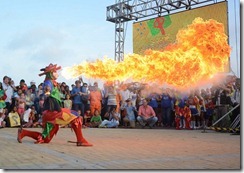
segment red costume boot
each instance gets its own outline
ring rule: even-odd
[[[82,128],[82,122],[80,117],[76,118],[76,119],[72,121],[71,126],[71,127],[74,131],[76,135],[77,141],[77,146],[93,146],[93,145],[86,141],[86,140],[83,136],[81,126]]]
[[[55,134],[56,134],[59,129],[59,125],[55,125],[53,129],[51,130],[49,135],[45,138],[43,140],[42,134],[40,132],[30,131],[22,129],[18,129],[18,135],[17,139],[19,143],[22,143],[22,138],[24,138],[26,136],[30,137],[36,140],[35,143],[36,144],[45,143],[49,143],[52,139]]]
[[[42,134],[40,132],[30,131],[22,129],[18,129],[18,132],[17,139],[19,143],[22,143],[22,138],[24,138],[26,136],[30,137],[40,142],[41,143]],[[43,144],[43,141],[42,142]]]

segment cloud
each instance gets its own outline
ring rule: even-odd
[[[5,50],[6,54],[10,56],[14,56],[17,58],[22,58],[27,59],[31,62],[37,63],[46,63],[52,61],[62,61],[68,58],[74,54],[72,50],[66,47],[67,42],[70,42],[71,35],[67,32],[63,30],[57,30],[50,28],[34,28],[32,29],[23,33],[17,33],[15,37],[6,45],[7,49]]]
[[[15,50],[26,48],[27,49],[37,49],[40,47],[44,46],[53,45],[53,44],[58,45],[62,44],[65,39],[65,38],[69,37],[67,33],[59,31],[49,28],[35,28],[23,33],[17,33],[16,35],[10,42],[7,46],[8,49]]]

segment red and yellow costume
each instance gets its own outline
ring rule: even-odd
[[[176,129],[179,130],[180,128],[180,122],[184,113],[183,110],[183,108],[181,108],[177,105],[175,105],[175,117]]]
[[[81,128],[82,126],[82,120],[80,117],[76,116],[76,112],[73,111],[65,108],[61,108],[61,103],[59,91],[57,87],[57,82],[55,81],[57,77],[57,70],[61,69],[61,66],[57,67],[57,65],[50,64],[50,65],[40,71],[45,71],[38,76],[46,75],[46,77],[43,86],[45,94],[45,96],[43,116],[42,123],[43,121],[43,128],[44,128],[42,133],[38,132],[31,131],[20,128],[18,131],[18,137],[17,139],[19,143],[22,143],[22,139],[26,136],[30,137],[36,140],[35,144],[36,143],[49,143],[58,130],[60,125],[64,125],[71,124],[71,127],[74,131],[76,135],[77,141],[77,146],[92,146],[83,136]]]
[[[175,105],[175,117],[176,129],[179,130],[180,128],[180,121],[183,120],[185,125],[185,128],[188,129],[193,129],[190,127],[191,119],[191,111],[189,107],[183,103],[179,104],[178,101],[177,101]]]
[[[184,108],[184,112],[185,124],[185,128],[191,130],[192,129],[190,125],[191,121],[191,111],[189,107],[185,106]]]

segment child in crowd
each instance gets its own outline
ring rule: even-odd
[[[124,115],[125,115],[123,119],[123,120],[125,127],[129,126],[128,125],[127,126],[128,122],[131,128],[135,128],[135,116],[134,111],[137,111],[135,106],[132,105],[132,103],[131,99],[127,99],[129,100],[126,100],[126,104],[121,107],[121,110],[124,110]]]
[[[88,125],[91,119],[91,115],[90,112],[92,111],[88,110],[87,110],[84,115],[84,125],[87,126],[87,123]]]
[[[29,113],[28,122],[23,125],[23,127],[29,128],[32,127],[36,118],[35,116],[36,112],[34,106],[33,106],[27,110],[28,112],[25,112],[28,114]]]
[[[7,96],[5,93],[5,90],[3,90],[2,84],[0,81],[0,109],[2,109],[6,107],[5,98],[6,100]]]
[[[209,120],[212,115],[213,115],[215,107],[215,105],[211,96],[211,94],[208,94],[205,98],[205,103],[206,111],[204,119],[205,117],[205,127],[209,127]]]
[[[33,120],[32,127],[38,127],[36,126],[41,125],[39,121],[39,116],[34,105],[30,107],[32,108],[31,109],[30,118],[32,122]]]
[[[96,109],[93,116],[92,117],[89,124],[87,125],[90,127],[97,127],[101,124],[102,120],[100,113],[100,112]]]
[[[4,128],[6,126],[6,122],[4,121],[5,117],[4,110],[2,107],[0,110],[0,128]]]
[[[33,93],[32,94],[32,89],[31,88],[27,90],[25,98],[26,100],[25,99],[26,103],[26,109],[30,108],[33,104],[34,106],[34,101],[35,97]]]
[[[64,102],[64,108],[66,108],[71,109],[72,107],[72,100],[70,100],[70,94],[66,94],[66,96]]]
[[[19,98],[18,99],[17,107],[17,111],[21,119],[23,119],[23,115],[25,111],[26,101],[25,94],[23,93],[21,93]]]
[[[114,128],[118,127],[120,118],[120,114],[118,112],[117,114],[116,107],[112,107],[112,108],[111,112],[107,115],[109,118],[109,120],[106,120],[106,119],[102,121],[102,122],[99,126],[99,128],[106,128],[106,127],[110,128]]]
[[[45,96],[44,95],[40,95],[39,100],[39,112],[37,113],[41,114],[42,114],[42,113],[44,106],[44,98]]]
[[[10,127],[14,127],[19,126],[22,124],[20,123],[21,121],[20,117],[17,111],[17,106],[14,106],[12,110],[8,115],[8,118]]]
[[[180,128],[185,128],[185,122],[184,111],[185,105],[186,107],[184,100],[180,98],[177,98],[177,100],[175,104],[175,122],[176,126],[175,124],[177,130],[182,129]]]

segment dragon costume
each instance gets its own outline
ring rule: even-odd
[[[52,139],[54,135],[58,132],[60,125],[64,125],[71,124],[71,127],[76,134],[77,142],[74,142],[79,146],[93,146],[83,137],[82,130],[82,121],[81,117],[78,117],[76,112],[72,110],[65,108],[61,108],[61,103],[60,94],[58,89],[58,85],[56,81],[57,77],[58,77],[57,72],[62,67],[52,64],[48,64],[50,65],[40,70],[43,71],[39,76],[46,75],[43,85],[43,89],[45,94],[44,107],[42,120],[43,124],[43,133],[21,129],[23,128],[18,129],[18,135],[17,139],[19,143],[22,143],[22,139],[26,136],[30,137],[36,140],[35,142],[36,144],[45,143],[49,143]]]

